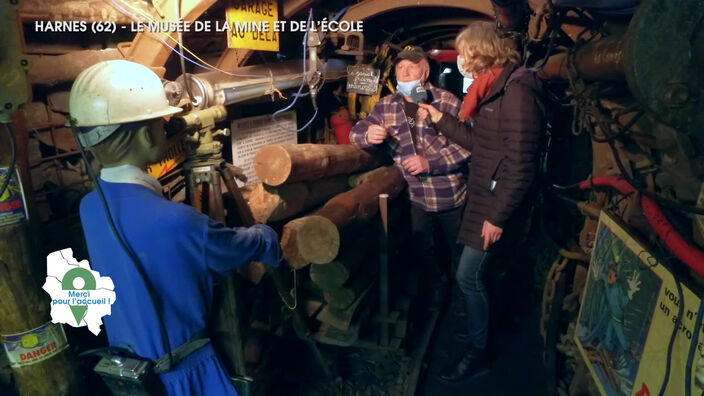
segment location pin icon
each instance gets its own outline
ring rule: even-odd
[[[91,272],[84,268],[74,268],[65,273],[62,282],[62,290],[96,290],[96,282],[95,278]],[[78,325],[88,309],[87,305],[69,305]],[[74,287],[74,281],[78,279],[83,279],[83,286],[79,288]]]

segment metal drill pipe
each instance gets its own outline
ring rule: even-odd
[[[174,83],[179,87],[182,96],[185,91],[185,80],[187,77],[196,102],[194,106],[199,109],[219,105],[228,105],[242,102],[264,96],[267,91],[271,92],[272,88],[283,90],[298,87],[303,83],[305,77],[302,72],[301,62],[297,60],[269,64],[243,67],[236,70],[237,74],[257,75],[262,77],[241,77],[229,75],[219,72],[211,72],[178,76]],[[331,59],[324,63],[321,71],[325,74],[326,81],[333,81],[346,78],[346,72],[347,62],[336,59]],[[174,103],[182,98],[177,93],[177,98],[171,98]]]
[[[576,50],[573,57],[574,68],[580,78],[593,81],[601,80],[612,81],[623,81],[625,77],[624,54],[624,36],[610,36],[584,45]],[[568,79],[570,75],[569,68],[569,55],[565,53],[560,53],[549,58],[545,65],[538,73],[539,77],[545,79]]]

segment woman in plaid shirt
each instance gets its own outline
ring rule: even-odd
[[[444,300],[446,278],[442,274],[434,246],[434,232],[439,226],[451,251],[450,274],[454,274],[461,249],[456,242],[463,208],[467,193],[467,160],[470,154],[467,150],[451,142],[427,123],[416,118],[418,93],[427,92],[427,102],[447,113],[457,116],[461,102],[450,92],[432,86],[427,80],[431,68],[422,47],[408,46],[397,55],[395,68],[397,81],[397,92],[382,98],[375,106],[369,116],[357,123],[350,132],[350,143],[364,149],[378,147],[386,150],[393,158],[395,163],[401,170],[408,184],[408,189],[412,206],[411,215],[413,234],[413,244],[418,250],[418,257],[435,276],[431,304],[436,308]]]

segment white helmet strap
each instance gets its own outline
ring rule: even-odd
[[[118,124],[119,125],[112,125],[89,127],[78,127],[79,132],[78,137],[81,143],[85,147],[91,147],[103,141],[104,140],[122,126]]]

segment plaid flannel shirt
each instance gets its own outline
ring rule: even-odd
[[[429,212],[439,212],[459,207],[464,204],[467,193],[467,160],[470,154],[467,150],[451,142],[443,135],[425,122],[416,121],[414,126],[409,125],[405,112],[403,95],[397,92],[382,98],[375,106],[368,117],[358,122],[350,131],[350,142],[363,149],[370,149],[374,146],[366,142],[366,133],[369,126],[375,124],[385,127],[389,133],[385,142],[379,145],[386,149],[393,158],[396,165],[400,168],[409,187],[409,192],[412,203]],[[460,101],[451,93],[426,83],[425,88],[431,92],[433,99],[432,105],[456,118],[460,108]],[[401,164],[402,160],[417,154],[423,156],[429,161],[429,176],[423,180],[406,171]],[[415,129],[411,137],[411,128]]]

